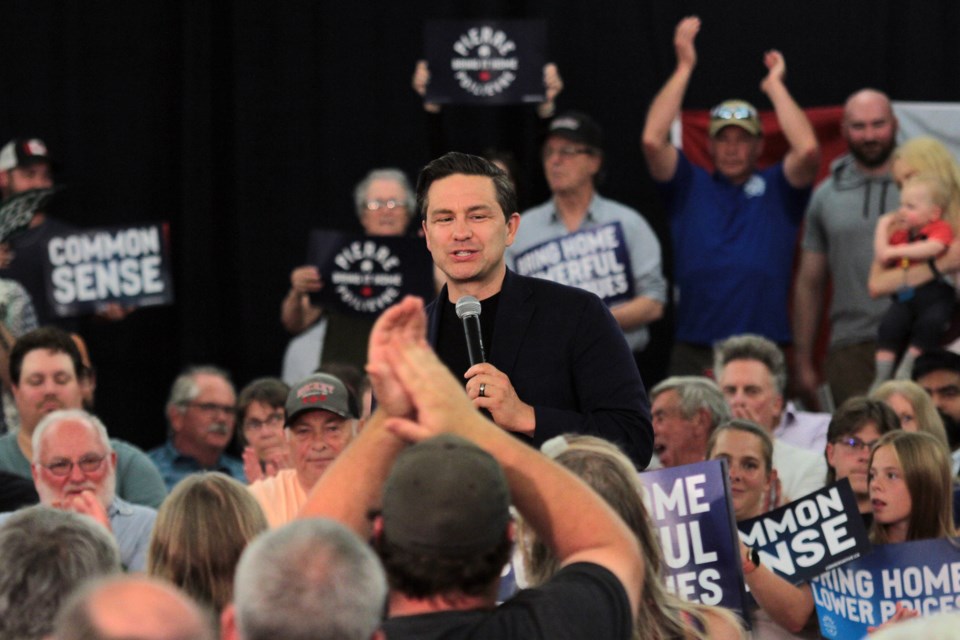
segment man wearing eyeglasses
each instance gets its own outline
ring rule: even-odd
[[[642,351],[650,340],[647,325],[661,317],[666,299],[666,282],[661,271],[661,251],[659,242],[646,220],[635,210],[601,196],[595,189],[603,167],[602,131],[599,125],[585,113],[567,112],[556,117],[551,123],[542,149],[543,169],[553,196],[549,201],[524,212],[513,243],[506,251],[511,268],[522,274],[546,278],[592,291],[607,302],[634,353]],[[591,239],[591,249],[571,255],[564,251],[564,259],[550,262],[549,267],[533,257],[556,246],[563,237],[590,230],[590,235],[579,234],[576,238]]]
[[[650,105],[642,140],[645,158],[670,214],[674,247],[677,314],[674,346],[670,367],[670,375],[702,375],[711,365],[711,344],[728,336],[746,333],[760,334],[782,345],[791,342],[787,306],[796,236],[819,164],[820,150],[813,128],[784,85],[786,66],[783,56],[776,50],[765,52],[763,60],[768,72],[759,86],[771,102],[789,147],[781,162],[760,171],[755,165],[763,147],[761,123],[753,106],[737,99],[723,102],[711,111],[709,150],[715,169],[713,173],[692,164],[681,150],[672,145],[667,135],[678,115],[698,57],[694,42],[701,25],[698,17],[686,17],[678,25],[675,32],[676,69]]]
[[[196,366],[188,369],[177,377],[172,386],[166,408],[169,425],[169,437],[166,443],[147,453],[160,471],[169,490],[188,475],[203,471],[221,471],[245,483],[243,463],[238,459],[224,452],[233,437],[236,414],[236,396],[228,375],[224,370],[211,366]]]
[[[89,515],[113,533],[117,541],[123,566],[130,571],[141,571],[145,570],[147,550],[152,529],[157,513],[154,509],[129,503],[116,496],[116,484],[117,456],[112,447],[105,428],[98,418],[80,409],[54,411],[46,416],[37,426],[33,434],[33,456],[31,472],[42,505]],[[0,514],[1,525],[9,514]]]
[[[284,359],[284,379],[289,385],[313,371],[323,362],[350,363],[362,369],[365,362],[367,338],[373,321],[356,316],[348,316],[319,306],[310,298],[324,287],[317,265],[304,265],[294,269],[290,275],[291,287],[281,305],[281,321],[284,328],[295,337],[291,342]],[[373,169],[356,186],[354,194],[357,215],[364,233],[372,237],[403,236],[406,232],[415,210],[413,191],[404,173],[397,168]]]
[[[356,400],[339,378],[323,373],[309,376],[291,388],[286,398],[285,409],[287,418],[284,424],[284,431],[293,468],[279,470],[276,474],[253,483],[249,488],[263,510],[271,527],[279,527],[293,520],[305,502],[311,489],[357,433],[359,412]]]

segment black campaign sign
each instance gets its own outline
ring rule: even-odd
[[[166,223],[150,223],[132,226],[98,228],[52,237],[47,244],[45,267],[48,298],[55,313],[61,318],[97,312],[106,303],[117,303],[127,306],[149,306],[173,303],[173,290],[169,256],[169,241]]]
[[[425,100],[440,104],[495,104],[538,103],[544,101],[543,68],[546,61],[546,26],[544,20],[480,20],[466,21],[434,20],[426,22],[424,31],[426,59],[431,73]]]

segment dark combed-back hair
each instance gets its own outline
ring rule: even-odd
[[[69,356],[74,366],[74,373],[78,378],[83,376],[86,372],[79,349],[69,333],[53,326],[44,326],[29,332],[18,338],[10,352],[9,361],[9,370],[13,384],[19,385],[23,361],[25,357],[29,352],[40,349],[45,349],[57,353],[64,353]]]
[[[512,182],[505,172],[491,162],[481,157],[457,152],[450,152],[425,165],[418,176],[416,191],[417,208],[422,218],[426,220],[428,203],[427,194],[431,185],[436,181],[454,175],[480,176],[492,178],[498,203],[507,219],[517,211],[517,198]]]
[[[485,552],[466,557],[408,551],[393,544],[384,532],[376,543],[376,549],[384,566],[390,587],[408,596],[415,598],[460,594],[471,596],[491,595],[504,566],[509,559],[512,548],[512,541],[506,531],[501,541],[494,547]]]

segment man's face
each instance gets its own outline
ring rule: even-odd
[[[285,416],[283,406],[275,407],[259,401],[253,401],[248,406],[243,417],[241,425],[245,439],[255,450],[260,460],[272,460],[286,449],[286,441],[283,433]]]
[[[519,214],[512,212],[508,220],[497,201],[493,180],[489,177],[456,174],[434,181],[428,190],[426,219],[423,224],[427,245],[436,266],[445,274],[452,299],[465,292],[482,299],[498,291],[505,271],[504,253],[506,247],[512,244],[519,224]]]
[[[932,399],[936,407],[945,414],[955,420],[960,420],[960,373],[947,370],[937,370],[928,373],[917,380],[918,384],[925,389]]]
[[[654,437],[654,449],[663,467],[671,467],[701,461],[706,457],[706,427],[697,413],[690,419],[683,417],[678,392],[670,389],[659,393],[654,400],[651,408]]]
[[[734,184],[740,184],[746,181],[754,171],[757,158],[763,149],[763,141],[761,137],[752,135],[740,127],[736,126],[725,126],[709,142],[709,150],[716,170]]]
[[[866,498],[868,494],[868,483],[870,448],[880,437],[879,431],[873,422],[868,422],[850,436],[843,437],[834,442],[827,443],[825,450],[828,464],[834,469],[837,481],[847,477],[855,494],[861,498]]]
[[[79,420],[67,419],[50,426],[45,430],[40,444],[39,463],[32,464],[32,475],[42,504],[49,506],[58,506],[85,491],[92,491],[106,510],[115,495],[115,474],[116,454],[109,451],[91,426]],[[67,473],[59,476],[57,471]]]
[[[777,392],[772,374],[762,362],[755,360],[742,359],[729,362],[723,367],[719,383],[734,417],[750,420],[770,431],[778,425],[783,405],[783,397]]]
[[[230,441],[233,435],[235,416],[234,410],[236,401],[232,387],[223,377],[214,374],[198,373],[194,378],[200,393],[196,397],[182,406],[172,408],[170,414],[171,426],[174,433],[174,445],[178,450],[188,453],[195,451],[222,452]]]
[[[371,236],[399,236],[404,234],[410,219],[410,212],[405,205],[407,201],[407,194],[401,184],[393,180],[385,179],[372,180],[367,192],[366,205],[361,212],[360,222],[366,233]]]
[[[841,130],[851,153],[857,161],[867,168],[881,167],[889,158],[894,148],[897,129],[896,122],[888,102],[879,95],[866,94],[853,98],[846,106]]]
[[[290,451],[299,480],[304,489],[308,491],[319,479],[323,473],[353,438],[353,421],[326,410],[316,410],[302,413],[296,416],[289,427],[287,436],[290,444]]]
[[[5,198],[33,189],[46,188],[51,188],[53,184],[52,172],[49,164],[45,162],[38,162],[0,172],[0,188]]]
[[[584,144],[574,142],[559,136],[552,136],[547,139],[542,150],[544,173],[551,190],[555,194],[575,193],[592,188],[594,177],[600,169],[601,157]]]
[[[20,377],[12,389],[14,397],[21,419],[21,427],[28,436],[43,417],[54,411],[62,409],[78,409],[82,407],[82,392],[76,374],[73,362],[67,353],[43,349],[34,349],[26,354],[22,363]]]

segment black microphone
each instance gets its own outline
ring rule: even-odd
[[[466,295],[459,298],[455,305],[457,316],[462,320],[468,353],[469,362],[471,367],[477,364],[486,362],[482,338],[480,321],[481,305],[475,296]]]

